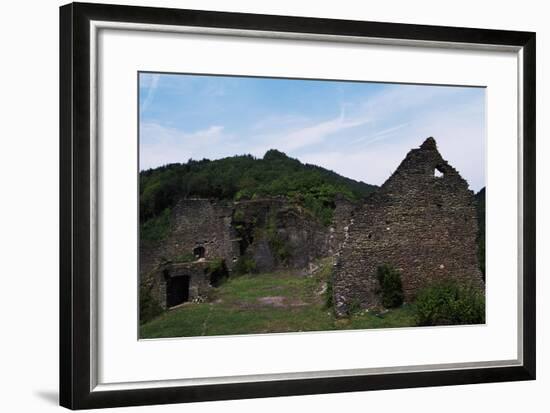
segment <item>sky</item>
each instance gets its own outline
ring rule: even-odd
[[[477,191],[485,186],[485,88],[359,82],[171,74],[139,73],[140,170],[172,163],[179,163],[206,158],[212,160],[234,155],[249,154],[262,158],[268,149],[277,149],[303,162],[319,165],[347,177],[379,186],[390,176],[411,149],[417,147],[429,136],[433,136],[443,157],[467,180],[472,190]]]

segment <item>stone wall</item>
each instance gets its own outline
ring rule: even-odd
[[[242,256],[254,260],[257,272],[266,272],[284,268],[306,269],[313,260],[327,256],[329,252],[329,229],[307,211],[282,197],[224,203],[206,199],[181,199],[172,211],[169,234],[166,239],[154,246],[143,244],[140,251],[140,287],[154,298],[163,309],[170,307],[171,293],[186,291],[184,301],[190,301],[205,294],[213,283],[208,266],[215,260],[223,260],[230,273]],[[200,248],[200,256],[192,254]]]
[[[190,256],[196,248],[204,248],[204,258],[210,259],[220,258],[225,260],[227,266],[231,269],[232,264],[236,261],[239,255],[239,238],[232,224],[233,207],[231,203],[218,202],[207,199],[181,199],[172,211],[170,229],[168,237],[156,246],[141,245],[140,252],[140,273],[144,276],[154,269],[160,264],[167,261],[177,261],[180,257]]]
[[[351,222],[356,211],[361,205],[359,202],[354,202],[350,201],[341,195],[338,195],[335,200],[335,208],[333,214],[333,219],[330,228],[329,243],[331,255],[339,252],[346,238],[349,225]]]
[[[158,266],[151,275],[151,284],[150,290],[153,297],[163,309],[169,308],[170,284],[183,277],[187,277],[187,298],[183,301],[192,301],[206,295],[211,286],[209,275],[209,268],[210,262],[205,259],[194,262],[184,263],[168,263]]]
[[[478,263],[476,238],[478,231],[474,197],[465,180],[441,156],[433,139],[429,138],[418,148],[410,151],[397,169],[381,188],[362,202],[354,203],[342,197],[336,197],[332,226],[326,227],[308,211],[285,198],[271,198],[233,202],[223,202],[204,199],[181,199],[172,212],[170,232],[166,239],[154,247],[143,244],[140,253],[141,282],[165,307],[167,298],[166,280],[187,272],[190,280],[189,292],[191,300],[209,287],[211,281],[203,267],[207,261],[223,259],[230,273],[242,258],[254,260],[258,272],[267,272],[284,268],[305,269],[317,259],[336,254],[337,258],[333,276],[333,300],[337,314],[345,315],[350,306],[366,308],[381,306],[376,273],[378,266],[388,264],[401,271],[405,301],[412,301],[420,288],[433,281],[450,278],[484,287]],[[179,258],[191,256],[198,249],[202,250],[192,263],[182,263]]]
[[[142,285],[150,289],[156,281],[156,270],[167,263],[175,263],[190,257],[197,248],[204,248],[204,260],[223,259],[230,273],[242,256],[254,260],[257,272],[267,272],[283,268],[305,269],[313,260],[330,255],[329,228],[325,226],[308,211],[283,197],[276,197],[238,202],[223,202],[206,199],[181,199],[172,211],[169,234],[166,239],[155,245],[142,244],[140,250],[140,273]]]
[[[179,201],[174,211],[175,222],[171,237],[174,247],[183,252],[192,251],[197,247],[203,247],[205,259],[223,258],[229,267],[239,256],[238,247],[239,239],[232,225],[232,217],[233,209],[231,203],[222,203],[201,199],[184,199]]]
[[[419,288],[435,280],[450,278],[484,287],[478,263],[476,239],[478,229],[473,194],[468,188],[468,183],[439,155],[434,138],[429,138],[417,149],[411,150],[394,173],[379,190],[368,198],[363,206],[354,213],[338,257],[334,273],[333,297],[337,314],[344,315],[351,305],[367,308],[381,305],[376,274],[378,266],[388,264],[401,271],[405,301],[412,301]]]
[[[270,198],[246,201],[236,203],[233,218],[233,223],[240,233],[241,244],[240,253],[252,258],[256,264],[257,270],[261,272],[271,271],[278,268],[306,268],[313,260],[329,255],[329,247],[328,228],[321,223],[307,211],[301,207],[290,202],[285,198]]]

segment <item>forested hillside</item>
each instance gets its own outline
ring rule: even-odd
[[[148,223],[147,227],[158,228],[150,220],[157,220],[167,216],[169,211],[181,197],[197,197],[235,200],[259,198],[269,196],[285,196],[301,204],[326,223],[330,222],[336,194],[341,194],[351,200],[361,199],[375,190],[376,186],[346,178],[334,172],[315,165],[305,164],[279,151],[273,149],[266,152],[263,158],[256,158],[250,155],[235,156],[212,161],[205,159],[199,161],[191,160],[185,163],[168,165],[140,172],[140,221],[142,225]]]

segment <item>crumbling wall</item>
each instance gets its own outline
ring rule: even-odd
[[[238,237],[232,225],[232,215],[233,211],[231,203],[222,203],[201,199],[184,199],[179,201],[174,210],[175,223],[171,237],[174,247],[183,252],[192,251],[199,246],[203,246],[206,259],[223,258],[229,267],[238,257]]]
[[[229,270],[239,255],[239,240],[236,232],[232,225],[232,217],[233,209],[231,203],[218,202],[207,199],[181,199],[172,211],[171,226],[168,237],[157,245],[152,246],[146,245],[140,245],[140,272],[143,278],[160,264],[167,261],[173,261],[180,257],[191,256],[196,247],[204,247],[204,259],[224,259]]]
[[[209,277],[209,261],[202,260],[188,263],[168,263],[158,266],[151,275],[151,285],[150,289],[152,296],[164,310],[169,307],[167,300],[168,296],[167,288],[171,280],[180,277],[189,277],[188,293],[188,297],[187,301],[192,301],[197,299],[202,296],[206,295],[211,285]]]
[[[285,198],[270,198],[237,202],[233,216],[233,223],[239,234],[241,241],[240,254],[249,256],[254,260],[257,270],[262,272],[271,271],[277,268],[306,268],[313,260],[329,255],[328,228],[303,208],[290,202]]]
[[[468,188],[467,182],[440,156],[434,138],[428,138],[419,148],[411,150],[394,173],[377,192],[371,195],[360,209],[355,212],[339,254],[334,273],[333,297],[337,314],[346,314],[350,306],[368,308],[381,305],[376,274],[378,266],[389,264],[401,272],[405,301],[411,301],[420,288],[433,281],[449,278],[483,287],[483,282],[478,263],[476,239],[478,229],[473,194]]]
[[[354,212],[362,205],[358,202],[353,202],[347,199],[343,195],[338,195],[335,200],[335,210],[334,208],[332,223],[329,230],[329,239],[330,253],[335,254],[339,252],[346,238],[348,228],[353,218]]]
[[[181,199],[172,212],[169,236],[155,246],[140,245],[140,274],[144,283],[150,282],[148,274],[164,263],[175,261],[183,257],[190,256],[196,248],[203,247],[205,260],[223,259],[231,272],[241,256],[245,256],[254,261],[257,271],[262,272],[283,268],[305,269],[313,260],[331,255],[330,238],[330,229],[323,224],[307,210],[283,197],[275,197],[235,202],[222,202],[205,199]],[[339,231],[344,221],[342,217],[338,223]]]

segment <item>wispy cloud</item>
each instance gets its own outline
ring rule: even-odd
[[[185,132],[173,127],[167,127],[157,123],[145,122],[140,125],[140,131],[142,142],[145,144],[154,144],[168,141],[171,142],[175,142],[180,141],[186,144],[192,144],[198,140],[201,144],[213,143],[211,141],[221,136],[224,128],[218,125],[212,125],[204,129],[192,132]]]
[[[224,126],[212,125],[204,129],[192,132],[184,132],[172,127],[166,127],[156,123],[143,123],[140,126],[140,169],[146,169],[170,163],[178,163],[185,162],[191,158],[195,159],[210,158],[214,159],[220,157],[220,150],[227,142],[228,136],[224,135]],[[209,152],[205,148],[212,148]]]
[[[261,144],[252,149],[253,153],[265,152],[269,148],[274,147],[286,152],[291,152],[308,147],[321,144],[328,137],[345,131],[350,129],[364,125],[370,121],[368,117],[351,118],[347,118],[342,110],[339,116],[331,119],[316,122],[306,121],[306,125],[282,131],[280,130],[271,130],[259,136]]]
[[[140,112],[145,113],[153,101],[154,97],[159,84],[160,78],[160,74],[141,74],[140,79],[141,85],[144,90],[140,91],[140,93],[145,93],[145,97],[140,107]]]
[[[363,125],[369,122],[369,118],[363,119],[346,119],[343,113],[337,118],[333,119],[308,127],[303,128],[289,133],[281,139],[282,149],[290,151],[305,147],[313,144],[317,144],[328,136],[356,127]]]
[[[141,89],[141,108],[147,110],[140,126],[141,138],[140,168],[153,167],[172,162],[185,162],[188,158],[200,159],[204,157],[211,159],[247,153],[260,157],[269,149],[275,148],[303,161],[329,168],[345,176],[375,184],[382,184],[391,174],[410,149],[418,146],[428,136],[435,136],[442,154],[468,181],[473,189],[480,189],[485,183],[485,136],[484,89],[414,85],[353,83],[197,76],[150,76]]]
[[[314,149],[300,154],[300,159],[326,167],[346,176],[367,182],[380,185],[389,177],[410,149],[418,147],[427,136],[435,136],[441,154],[467,179],[471,188],[478,190],[485,185],[484,161],[485,157],[484,95],[482,89],[475,93],[465,93],[458,88],[444,88],[415,86],[405,87],[393,86],[382,93],[371,97],[361,105],[362,110],[369,114],[374,120],[359,138],[351,139],[341,135],[341,144],[331,150],[322,150]],[[406,121],[395,125],[397,120]]]
[[[388,128],[372,133],[374,134],[364,136],[354,140],[349,144],[363,143],[365,145],[366,145],[382,140],[390,138],[398,131],[403,128],[410,125],[410,123],[405,123],[392,127]]]

